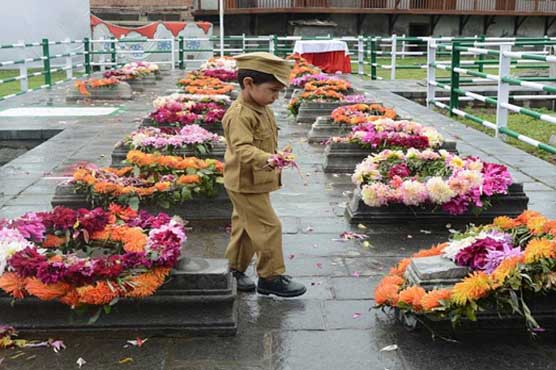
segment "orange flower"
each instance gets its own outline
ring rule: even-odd
[[[426,292],[422,287],[418,286],[412,286],[402,290],[399,294],[399,298],[398,303],[404,303],[411,306],[415,311],[421,311],[423,307],[421,305],[421,301]]]
[[[166,181],[164,182],[159,182],[154,185],[154,187],[157,191],[162,192],[166,191],[167,190],[171,187],[171,183]]]
[[[50,234],[48,234],[42,244],[42,247],[47,248],[56,248],[62,245],[66,242],[66,238],[65,237],[61,237]]]
[[[397,275],[386,275],[379,283],[380,285],[385,284],[393,284],[399,286],[404,285],[402,284],[406,281],[403,278]]]
[[[97,182],[93,187],[94,191],[98,193],[105,194],[116,193],[121,187],[121,186],[114,184],[106,182]]]
[[[69,306],[73,308],[77,306],[79,303],[79,295],[76,289],[74,288],[70,288],[70,290],[63,296],[59,299],[60,302]]]
[[[537,262],[543,259],[551,259],[556,257],[556,241],[552,241],[545,239],[531,239],[527,245],[524,252],[524,257],[525,263],[532,263]]]
[[[421,250],[416,253],[411,257],[415,258],[424,257],[437,256],[441,254],[442,254],[443,250],[450,244],[446,242],[447,243],[442,243],[432,247],[432,248],[424,250]]]
[[[398,301],[398,294],[399,286],[394,284],[380,284],[375,288],[374,297],[375,301],[377,305],[382,305],[387,304],[392,305],[396,305]]]
[[[500,217],[496,217],[493,221],[493,225],[503,230],[508,230],[516,227],[519,226],[519,222],[515,219],[505,216],[498,216]]]
[[[116,288],[112,286],[112,287],[105,281],[101,281],[92,285],[88,285],[76,288],[80,303],[95,305],[102,305],[110,303],[113,299],[119,296],[118,292]]]
[[[525,211],[515,219],[519,224],[520,225],[526,225],[529,219],[533,217],[541,216],[542,215],[538,212],[531,210],[527,210]]]
[[[200,177],[197,175],[182,175],[177,179],[177,183],[180,184],[189,184],[200,183]]]
[[[25,294],[25,287],[28,279],[19,277],[17,274],[10,272],[6,272],[0,276],[0,288],[15,298],[19,299],[24,298]]]
[[[491,288],[491,281],[488,275],[482,271],[480,272],[475,272],[453,286],[451,300],[458,305],[464,305],[468,302],[477,300],[487,295]]]
[[[524,262],[524,256],[517,256],[515,257],[508,258],[502,261],[498,267],[492,272],[491,277],[493,283],[493,287],[496,288],[502,285],[507,277],[516,270],[519,264]]]
[[[29,278],[26,283],[25,288],[28,293],[37,297],[42,300],[46,301],[55,299],[65,295],[70,289],[70,285],[65,283],[47,284],[42,283],[38,278]]]
[[[132,278],[129,282],[129,285],[133,287],[132,290],[128,291],[125,295],[126,297],[135,298],[141,298],[153,295],[156,291],[162,284],[169,273],[171,269],[167,268],[155,268],[153,271],[142,274]]]
[[[411,262],[411,258],[404,258],[399,262],[397,266],[393,267],[390,271],[391,276],[392,275],[397,275],[401,277],[403,277],[404,274],[407,268]]]
[[[531,234],[537,235],[542,234],[544,231],[544,227],[545,223],[549,221],[546,217],[542,216],[535,216],[537,217],[532,217],[527,220],[527,224],[526,225],[528,229],[533,233]]]
[[[441,301],[448,301],[451,296],[451,290],[447,289],[436,289],[426,293],[421,300],[421,305],[425,311],[430,311],[435,308],[440,307],[442,303]]]
[[[555,236],[556,236],[556,220],[553,220],[546,222],[544,226],[544,232],[550,235]]]
[[[116,215],[121,219],[125,221],[135,218],[138,214],[138,212],[134,210],[129,207],[119,205],[115,203],[110,203],[109,208],[110,213]]]
[[[140,228],[136,227],[126,228],[125,232],[122,233],[120,240],[124,245],[123,247],[126,252],[135,252],[139,253],[144,251],[147,244],[148,237]]]

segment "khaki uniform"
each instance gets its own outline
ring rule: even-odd
[[[272,109],[246,102],[241,96],[230,106],[223,119],[224,133],[227,145],[224,170],[224,183],[233,205],[231,238],[226,253],[231,268],[242,272],[246,270],[255,254],[257,255],[257,274],[262,278],[283,274],[285,269],[282,247],[282,234],[281,223],[274,211],[270,202],[269,192],[280,189],[280,173],[266,167],[268,158],[277,151],[277,128]]]

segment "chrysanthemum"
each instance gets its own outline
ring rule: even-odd
[[[426,187],[430,197],[431,201],[437,204],[442,204],[448,202],[451,198],[455,196],[456,194],[441,177],[436,176],[429,179],[426,183]]]
[[[517,266],[524,261],[524,256],[516,256],[503,260],[498,266],[491,274],[491,278],[493,282],[493,286],[497,287],[503,284],[505,280],[512,272],[516,270]]]
[[[55,299],[65,295],[70,289],[70,285],[65,283],[45,284],[41,282],[38,278],[29,278],[26,283],[25,289],[30,294],[35,296],[42,300],[46,300],[46,301]]]
[[[543,233],[544,231],[544,227],[545,223],[549,221],[546,217],[542,216],[535,216],[537,217],[532,217],[528,219],[526,225],[529,230],[535,235],[538,235]]]
[[[519,222],[514,219],[507,216],[498,216],[500,217],[496,217],[493,221],[493,225],[503,230],[508,230],[516,227],[519,226]]]
[[[441,255],[443,251],[443,250],[450,244],[446,242],[433,246],[432,248],[428,249],[421,250],[416,253],[412,256],[413,258],[426,257]]]
[[[111,288],[106,281],[101,281],[91,285],[87,285],[76,289],[79,296],[79,302],[81,303],[95,305],[102,305],[110,303],[111,301],[119,295],[117,291],[114,287]]]
[[[532,239],[528,244],[524,252],[525,263],[533,263],[541,260],[542,259],[556,258],[556,242],[545,239]]]
[[[8,272],[0,275],[0,288],[9,294],[13,297],[19,299],[23,298],[25,295],[25,287],[28,279],[19,277],[16,273]]]
[[[399,294],[399,298],[398,303],[404,303],[411,306],[415,311],[422,311],[421,300],[426,293],[426,292],[422,287],[418,286],[412,286],[403,290]]]
[[[427,200],[428,196],[427,190],[424,184],[418,181],[408,180],[404,181],[400,189],[403,204],[408,205],[412,205],[416,206],[422,204]]]
[[[377,305],[389,304],[395,306],[398,301],[398,294],[399,286],[395,284],[381,284],[376,287],[374,294],[374,298]]]
[[[411,258],[403,258],[395,267],[391,268],[390,272],[388,273],[391,275],[397,275],[401,277],[403,277],[404,274],[407,268],[411,262]]]
[[[130,284],[133,288],[125,294],[128,297],[137,298],[141,298],[149,296],[154,294],[156,290],[160,287],[164,281],[166,276],[169,274],[170,270],[169,268],[157,268],[150,272],[144,273],[135,277],[130,280]]]
[[[524,212],[515,219],[521,225],[526,225],[529,219],[533,217],[537,217],[542,215],[539,212],[531,210],[525,210]]]
[[[491,282],[488,275],[483,272],[475,272],[460,282],[454,285],[451,298],[453,302],[459,305],[464,305],[468,302],[476,300],[486,296],[491,288]]]
[[[442,303],[441,301],[448,301],[452,295],[451,290],[447,289],[442,289],[436,290],[436,289],[426,293],[421,300],[421,305],[424,311],[430,311],[435,308],[440,307]]]

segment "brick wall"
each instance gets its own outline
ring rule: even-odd
[[[90,0],[90,5],[92,8],[99,7],[115,7],[119,8],[124,7],[191,7],[194,0]]]

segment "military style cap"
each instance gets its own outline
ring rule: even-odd
[[[292,66],[289,62],[270,53],[264,52],[254,52],[240,55],[235,57],[239,69],[248,69],[273,75],[279,82],[286,86],[289,86],[289,77]]]

